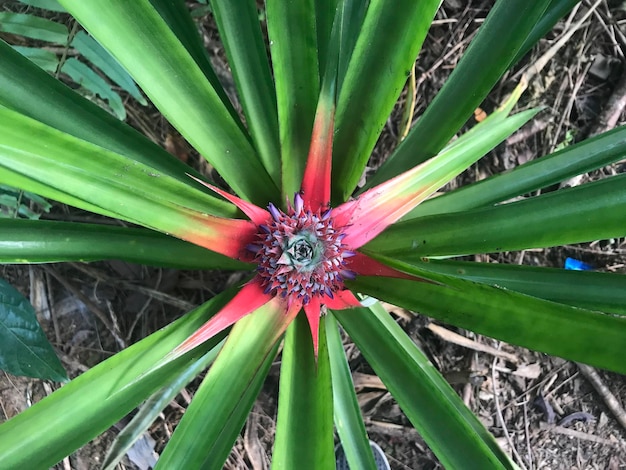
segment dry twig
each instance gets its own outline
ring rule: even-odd
[[[498,359],[497,357],[492,360],[491,374],[494,402],[496,410],[498,421],[502,429],[506,439],[512,452],[519,464],[522,470],[527,470],[522,459],[517,450],[508,431],[502,412],[499,401],[498,396],[498,391],[496,385],[497,382],[496,377],[496,363]]]
[[[626,413],[615,396],[604,383],[595,369],[585,364],[577,363],[579,370],[587,379],[601,397],[605,404],[611,411],[616,419],[623,428],[626,429]]]
[[[50,267],[45,265],[41,267],[53,277],[69,291],[89,308],[100,320],[109,331],[118,344],[122,349],[126,347],[126,344],[122,337],[121,333],[115,322],[110,319],[104,311],[89,298],[71,284]]]
[[[243,439],[243,443],[246,454],[251,464],[253,470],[266,470],[266,460],[263,446],[258,436],[259,421],[257,412],[253,411],[249,416],[246,426]]]
[[[615,442],[590,434],[559,426],[555,425],[550,425],[543,422],[539,422],[540,429],[544,430],[548,430],[552,432],[565,435],[579,439],[610,446],[619,446],[621,442]]]
[[[447,341],[458,345],[464,347],[489,354],[494,356],[503,358],[515,364],[519,362],[517,356],[477,342],[466,337],[460,335],[438,325],[431,323],[426,327],[441,338]]]

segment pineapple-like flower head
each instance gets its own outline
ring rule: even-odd
[[[261,224],[257,240],[248,246],[249,250],[254,253],[257,266],[258,277],[265,294],[279,296],[289,302],[300,302],[306,307],[313,299],[326,297],[332,301],[335,292],[343,290],[343,279],[355,279],[356,274],[346,267],[347,258],[356,255],[341,242],[346,235],[333,227],[332,209],[314,211],[304,207],[304,201],[300,193],[295,193],[293,207],[290,203],[286,214],[270,203],[268,207],[271,217],[269,225]]]
[[[391,268],[360,251],[361,247],[378,235],[388,226],[406,214],[441,185],[441,181],[425,181],[420,175],[425,164],[416,167],[364,192],[360,195],[334,208],[330,207],[330,186],[334,106],[321,99],[317,110],[309,153],[300,191],[281,208],[271,203],[264,209],[205,182],[199,181],[238,207],[250,220],[226,219],[209,216],[201,222],[213,229],[210,236],[199,234],[186,236],[187,240],[233,258],[257,265],[254,277],[246,283],[225,307],[173,351],[173,356],[179,356],[207,340],[245,316],[266,305],[284,312],[284,328],[303,310],[310,326],[314,351],[317,356],[320,317],[329,309],[338,310],[362,306],[356,296],[344,284],[360,275],[408,278],[416,278]]]

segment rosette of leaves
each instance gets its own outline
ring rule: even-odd
[[[454,137],[496,82],[576,1],[498,0],[454,72],[402,143],[361,189],[357,188],[374,145],[402,89],[440,2],[436,0],[266,1],[268,44],[264,40],[255,1],[210,1],[245,116],[244,125],[220,85],[183,1],[63,0],[59,3],[120,62],[173,126],[209,161],[236,195],[214,185],[143,136],[70,91],[3,44],[0,48],[0,181],[79,208],[140,225],[143,229],[42,221],[2,220],[0,259],[6,262],[116,259],[183,268],[249,270],[250,280],[213,298],[179,320],[99,364],[0,427],[0,460],[11,468],[42,468],[52,465],[119,420],[147,398],[162,395],[215,359],[157,464],[157,468],[222,468],[282,343],[279,404],[273,459],[274,468],[334,468],[334,426],[353,468],[375,468],[337,325],[343,327],[444,466],[451,468],[516,468],[510,459],[423,354],[375,299],[380,299],[507,342],[624,373],[621,353],[626,343],[624,277],[617,275],[459,262],[455,256],[567,244],[625,235],[622,213],[626,207],[624,175],[515,202],[503,202],[624,158],[626,130],[619,128],[488,179],[428,200],[429,196],[531,119],[537,110],[511,114],[521,88],[491,116],[454,141]]]

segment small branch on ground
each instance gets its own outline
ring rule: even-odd
[[[52,268],[44,265],[43,269],[53,277],[69,291],[89,308],[102,322],[122,349],[126,348],[126,343],[122,338],[121,334],[115,323],[109,318],[105,312],[101,309],[90,299],[61,276]]]
[[[626,413],[615,396],[607,387],[595,369],[585,364],[580,363],[576,363],[580,371],[587,379],[595,389],[621,426],[626,430]]]
[[[431,323],[426,327],[431,331],[444,340],[458,345],[467,348],[486,353],[494,356],[501,357],[515,364],[519,364],[519,359],[517,356],[477,342],[435,324]]]

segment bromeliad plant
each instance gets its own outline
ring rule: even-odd
[[[217,79],[182,0],[60,0],[75,19],[123,65],[161,112],[210,163],[237,195],[204,181],[203,177],[129,127],[72,92],[5,45],[0,43],[0,182],[84,209],[146,227],[142,229],[49,221],[0,220],[0,256],[3,263],[115,259],[182,268],[249,270],[250,278],[239,288],[224,292],[167,327],[110,358],[0,426],[0,461],[9,468],[47,468],[112,425],[148,398],[165,402],[210,362],[208,373],[158,462],[157,468],[222,468],[282,342],[279,406],[273,460],[275,468],[334,468],[333,422],[352,468],[375,468],[337,326],[344,328],[443,464],[449,468],[512,468],[516,467],[425,357],[375,299],[381,299],[482,334],[540,351],[626,373],[621,353],[626,345],[626,283],[621,275],[455,261],[457,255],[551,246],[625,235],[626,188],[624,175],[511,203],[500,203],[623,158],[626,150],[626,129],[620,128],[496,176],[431,199],[426,199],[533,117],[536,109],[510,115],[522,89],[517,89],[501,108],[461,137],[451,140],[496,82],[576,1],[499,0],[451,77],[399,147],[361,189],[356,189],[370,154],[402,88],[439,5],[439,0],[265,1],[269,44],[264,43],[255,1],[213,0],[211,5],[234,77],[246,124],[238,116]],[[51,358],[28,358],[31,375],[60,378],[60,364]]]

